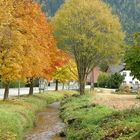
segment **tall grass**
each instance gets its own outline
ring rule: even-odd
[[[74,93],[74,91],[63,91],[59,92],[50,92],[48,93],[36,94],[32,96],[24,96],[19,99],[15,98],[11,99],[7,101],[0,101],[0,140],[19,140],[23,139],[23,136],[25,132],[30,130],[33,126],[33,124],[35,120],[35,116],[36,112],[37,112],[44,108],[50,103],[60,100],[65,96],[68,96]]]
[[[139,108],[135,109],[130,109],[122,111],[117,111],[108,107],[99,105],[93,104],[91,100],[92,99],[89,95],[87,95],[78,98],[74,97],[62,101],[61,106],[61,113],[60,115],[66,124],[66,134],[67,140],[140,140],[140,110]]]

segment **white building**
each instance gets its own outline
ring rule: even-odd
[[[113,65],[109,66],[109,67],[107,71],[107,72],[111,74],[118,73],[119,73],[124,76],[124,80],[123,83],[125,84],[140,85],[140,81],[137,79],[133,77],[135,76],[132,75],[130,70],[125,70],[125,64],[121,64],[123,65]]]
[[[139,85],[140,85],[140,81],[137,79],[133,77],[135,76],[132,75],[130,70],[123,70],[119,73],[124,76],[124,80],[123,83],[126,84]]]

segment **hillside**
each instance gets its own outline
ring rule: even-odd
[[[140,1],[138,0],[104,0],[105,2],[109,4],[112,8],[113,13],[119,16],[120,20],[121,21],[123,30],[129,34],[138,31],[140,31]],[[53,17],[55,13],[59,8],[64,1],[65,0],[34,0],[37,2],[42,5],[41,6],[44,13],[45,11],[46,15],[50,18]]]
[[[135,32],[136,32],[140,31],[140,19],[139,21],[140,17],[140,1],[138,0],[105,0],[112,8],[113,13],[119,16],[120,20],[122,24],[123,30],[130,34],[130,33]]]
[[[45,14],[49,17],[55,16],[54,15],[55,13],[63,2],[65,1],[63,0],[34,0],[37,2],[40,4],[41,4],[42,9]]]

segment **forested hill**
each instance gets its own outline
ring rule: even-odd
[[[137,32],[140,31],[140,0],[104,0],[112,7],[113,13],[118,15],[122,24],[124,31],[127,31],[127,33]]]
[[[103,0],[108,3],[112,8],[113,13],[118,15],[122,24],[123,30],[127,32],[127,33],[131,33],[136,31],[140,31],[140,0]],[[34,0],[36,1],[41,4],[41,5],[43,12],[45,12],[47,16],[51,17],[54,16],[55,12],[59,9],[60,5],[63,4],[64,0]]]
[[[34,0],[37,2],[40,4],[41,4],[42,9],[45,14],[49,17],[55,16],[54,15],[55,13],[63,2],[65,1],[63,0]]]

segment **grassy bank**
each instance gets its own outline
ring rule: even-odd
[[[60,115],[66,124],[66,134],[67,140],[140,140],[140,109],[134,109],[122,111],[117,111],[108,107],[104,106],[98,105],[93,104],[91,101],[92,98],[88,95],[79,98],[75,97],[70,98],[65,100],[61,103],[61,113]]]
[[[19,99],[15,98],[11,99],[7,101],[0,101],[0,140],[20,140],[22,139],[25,132],[30,130],[33,126],[33,124],[35,120],[35,113],[39,111],[45,107],[50,103],[60,100],[65,96],[68,96],[74,93],[74,91],[61,91],[57,92],[52,92],[40,94],[36,94],[32,96],[28,97],[29,96],[24,96]]]

